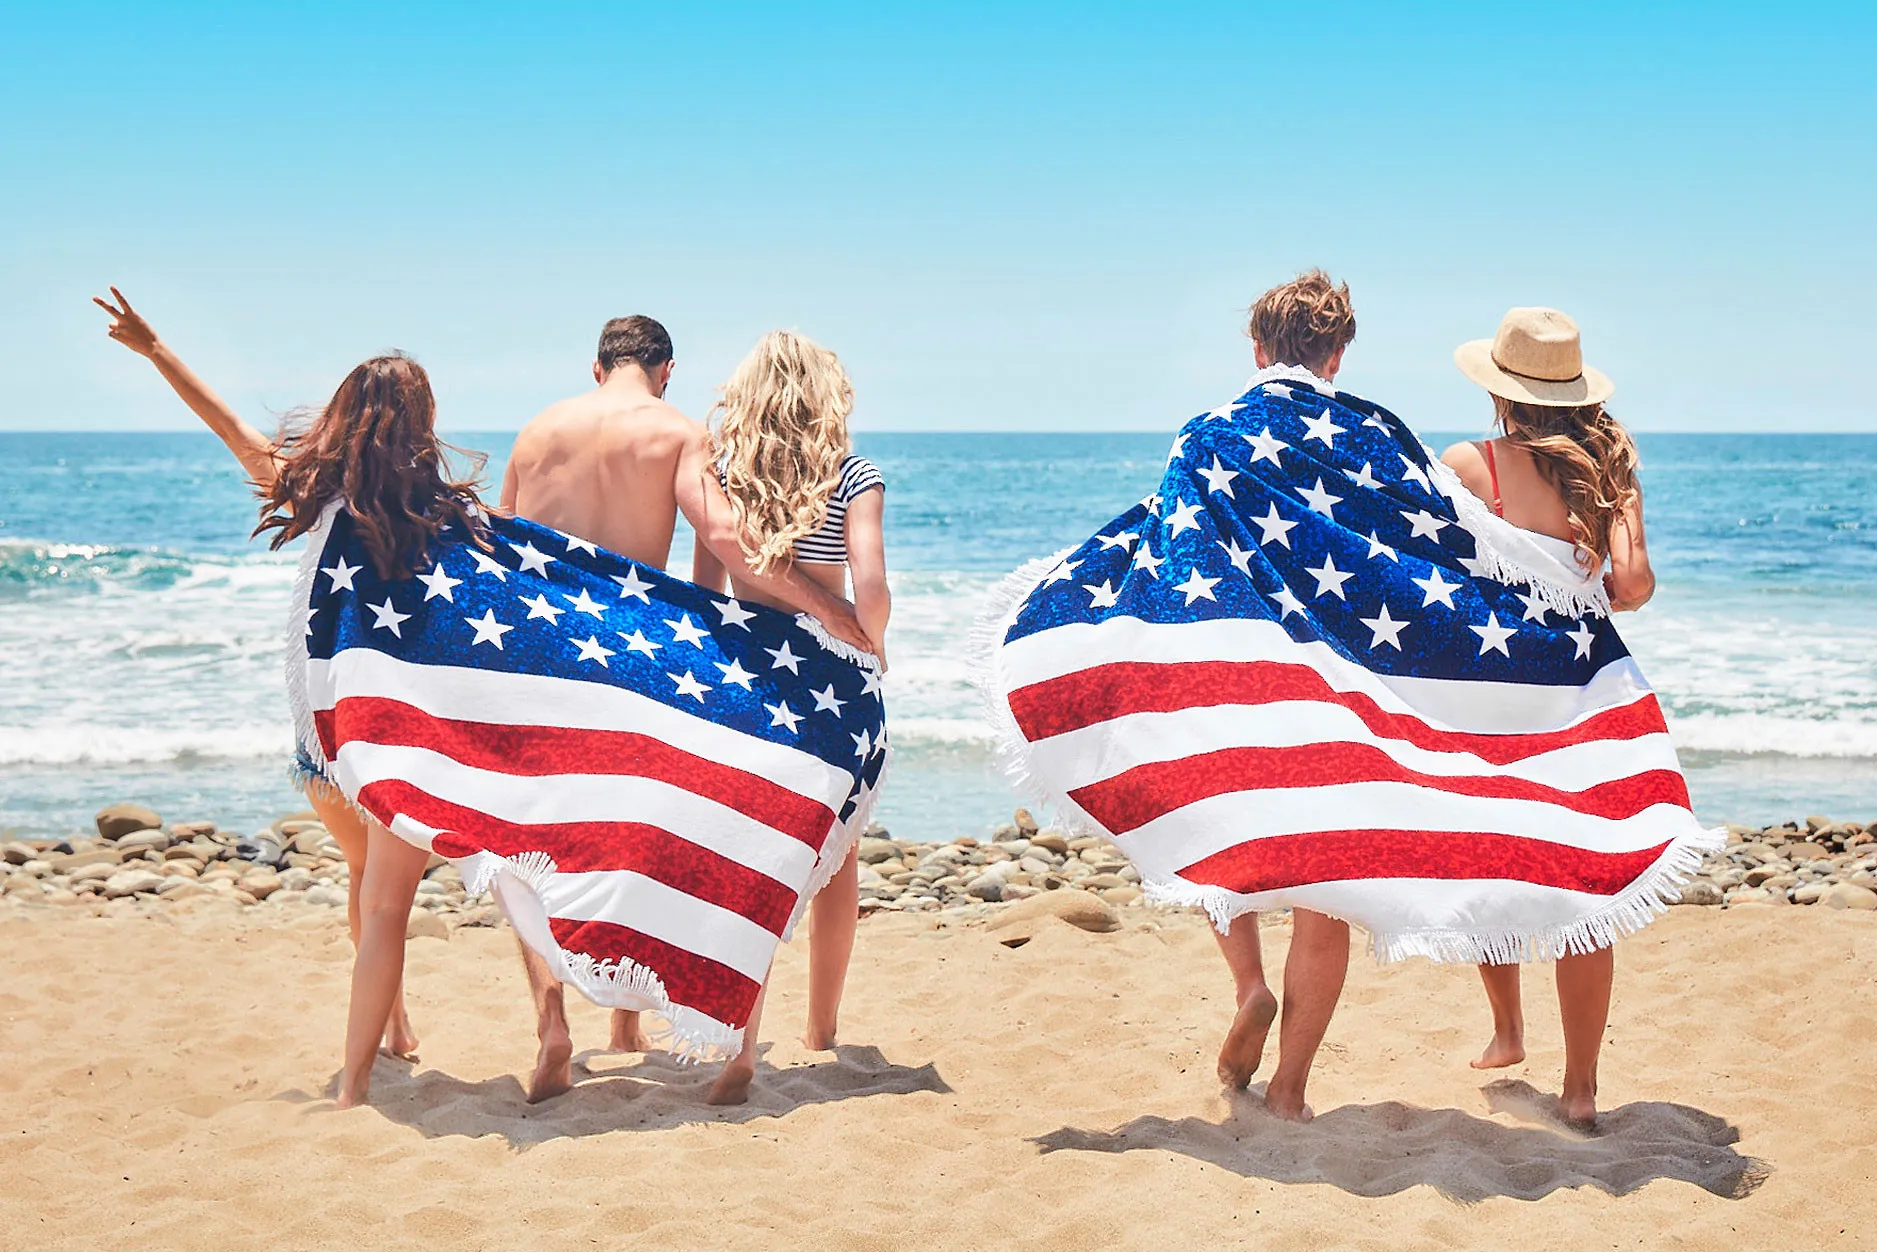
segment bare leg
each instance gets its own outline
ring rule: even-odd
[[[1525,1058],[1521,996],[1521,966],[1515,963],[1504,965],[1482,965],[1478,967],[1493,1014],[1493,1037],[1480,1057],[1470,1062],[1471,1068],[1482,1069],[1505,1067],[1522,1062]]]
[[[1349,951],[1348,924],[1309,910],[1293,909],[1293,938],[1286,964],[1278,1066],[1266,1089],[1266,1107],[1285,1120],[1310,1121],[1314,1114],[1304,1100],[1306,1084],[1314,1059],[1335,1009],[1346,977]]]
[[[363,881],[369,838],[366,821],[340,795],[330,784],[317,784],[307,789],[308,800],[340,847],[349,868],[348,919],[351,940],[356,950],[359,937],[359,884]],[[389,1054],[402,1059],[415,1059],[419,1041],[409,1020],[400,983],[384,1035],[384,1047]]]
[[[643,1052],[651,1050],[650,1042],[642,1030],[640,1012],[636,1011],[615,1009],[611,1015],[611,1032],[608,1051],[619,1052]]]
[[[844,863],[811,904],[808,1006],[808,1026],[803,1038],[804,1045],[813,1050],[827,1050],[835,1047],[839,1010],[857,930],[858,902],[857,849],[850,851]]]
[[[1607,1024],[1613,979],[1613,948],[1606,947],[1591,953],[1564,956],[1557,962],[1556,979],[1565,1043],[1565,1071],[1562,1096],[1563,1114],[1568,1123],[1587,1128],[1596,1121],[1597,1068],[1602,1038]]]
[[[766,997],[767,983],[760,992],[744,1030],[743,1047],[737,1056],[726,1063],[707,1097],[707,1103],[714,1105],[733,1105],[746,1103],[754,1075],[761,1015]]]
[[[566,1015],[564,986],[553,975],[543,957],[518,939],[533,1003],[537,1013],[537,1036],[539,1044],[535,1068],[528,1085],[527,1102],[536,1103],[568,1091],[572,1085],[572,1042]]]
[[[1219,1081],[1235,1089],[1244,1089],[1260,1064],[1268,1033],[1278,1011],[1278,1001],[1268,987],[1263,968],[1258,915],[1254,912],[1237,917],[1227,930],[1213,932],[1234,979],[1236,1013],[1221,1048],[1217,1063]]]
[[[368,1097],[372,1066],[403,976],[406,928],[417,885],[428,862],[428,853],[374,824],[369,830],[369,852],[365,875],[352,888],[359,896],[360,934],[354,966],[343,1070],[337,1104],[344,1109],[365,1102]]]

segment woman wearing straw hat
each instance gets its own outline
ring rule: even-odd
[[[1636,448],[1628,432],[1602,407],[1615,388],[1604,374],[1583,364],[1578,325],[1562,312],[1545,308],[1514,308],[1505,315],[1494,338],[1464,343],[1453,354],[1460,371],[1493,395],[1498,436],[1456,445],[1442,455],[1468,489],[1502,518],[1559,546],[1589,573],[1606,567],[1603,578],[1612,610],[1634,610],[1648,601],[1656,585],[1646,551]],[[1562,1114],[1577,1125],[1594,1122],[1598,1054],[1608,1015],[1613,973],[1613,949],[1607,946],[1592,952],[1567,954],[1557,961],[1556,979],[1565,1044]],[[1516,1065],[1525,1058],[1518,964],[1479,967],[1494,1017],[1494,1036],[1474,1068]]]

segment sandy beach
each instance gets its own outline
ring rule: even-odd
[[[1213,1055],[1229,1013],[1228,981],[1200,917],[1130,906],[1118,931],[1096,935],[1050,919],[1023,947],[1005,947],[985,916],[880,914],[862,924],[837,1054],[808,1052],[795,1039],[805,1007],[805,942],[783,949],[768,1018],[772,1038],[748,1107],[714,1110],[701,1101],[712,1072],[648,1056],[580,1053],[575,1092],[533,1108],[518,1081],[533,1055],[525,987],[507,927],[466,926],[410,943],[409,996],[424,1041],[419,1064],[380,1061],[372,1107],[337,1113],[327,1100],[339,1057],[349,950],[337,908],[278,915],[205,898],[146,916],[102,916],[38,906],[0,919],[11,968],[0,998],[7,1066],[0,1074],[0,1243],[8,1247],[410,1247],[765,1246],[817,1248],[1191,1246],[1406,1248],[1877,1246],[1870,1196],[1877,1183],[1877,1018],[1867,994],[1877,954],[1877,913],[1781,907],[1680,908],[1619,948],[1617,993],[1603,1061],[1602,1129],[1589,1138],[1565,1130],[1548,1111],[1562,1056],[1545,973],[1528,973],[1532,1052],[1525,1066],[1483,1075],[1466,1067],[1487,1034],[1485,1007],[1471,971],[1413,962],[1381,969],[1359,955],[1312,1086],[1313,1126],[1278,1123],[1253,1095],[1226,1098],[1213,1076]],[[604,1015],[581,1004],[575,1046],[604,1043]],[[1270,918],[1263,929],[1274,969],[1286,950],[1288,923]]]

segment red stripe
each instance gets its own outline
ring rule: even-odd
[[[1010,693],[1009,705],[1026,738],[1033,742],[1133,713],[1172,712],[1198,708],[1305,700],[1341,705],[1356,714],[1374,734],[1431,750],[1467,752],[1493,764],[1505,764],[1570,745],[1600,740],[1624,740],[1666,731],[1665,720],[1652,693],[1621,707],[1606,710],[1564,730],[1525,734],[1464,733],[1438,729],[1411,715],[1388,712],[1367,694],[1337,691],[1317,671],[1299,664],[1266,661],[1244,662],[1215,661],[1170,663],[1122,662],[1105,664],[1027,686]]]
[[[1114,835],[1124,834],[1186,805],[1221,794],[1281,788],[1327,787],[1369,782],[1401,782],[1455,795],[1549,803],[1598,817],[1625,819],[1659,802],[1688,807],[1690,801],[1682,775],[1672,770],[1650,770],[1573,792],[1518,778],[1499,776],[1445,776],[1412,771],[1372,744],[1319,743],[1287,748],[1233,748],[1137,766],[1111,778],[1069,792],[1072,798]]]
[[[819,850],[836,817],[828,806],[746,770],[694,755],[650,737],[631,732],[497,724],[441,719],[400,701],[371,697],[348,697],[314,715],[329,756],[337,755],[334,746],[353,741],[431,749],[464,765],[512,775],[540,777],[561,774],[624,775],[663,781],[724,805]]]
[[[1489,833],[1412,830],[1341,830],[1262,838],[1235,845],[1179,871],[1181,878],[1246,894],[1321,882],[1399,878],[1458,880],[1510,880],[1607,896],[1620,892],[1656,863],[1668,844],[1632,852],[1603,853],[1532,838]]]
[[[628,822],[603,822],[517,825],[499,821],[479,811],[442,800],[405,781],[385,780],[363,787],[358,802],[387,826],[399,812],[441,832],[432,845],[438,855],[457,860],[485,850],[505,858],[537,850],[552,857],[559,872],[634,871],[696,898],[739,914],[781,936],[798,894],[768,876],[653,825]]]
[[[604,962],[629,959],[650,970],[662,980],[669,1000],[739,1029],[747,1023],[761,985],[727,966],[616,923],[550,918],[550,927],[557,943],[566,951],[584,953]]]

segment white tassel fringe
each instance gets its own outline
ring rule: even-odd
[[[818,619],[807,613],[798,613],[795,617],[796,624],[812,636],[827,651],[864,669],[878,673],[880,665],[878,657],[832,636]]]
[[[740,1052],[744,1032],[688,1007],[674,1004],[655,971],[629,959],[602,961],[589,954],[568,951],[553,941],[546,927],[547,912],[539,897],[540,888],[557,869],[549,855],[537,851],[506,858],[486,851],[458,862],[466,892],[473,895],[492,888],[520,935],[534,929],[547,936],[547,951],[532,943],[561,979],[598,1006],[652,1012],[668,1023],[665,1028],[648,1030],[649,1037],[687,1063],[725,1059]],[[514,915],[519,904],[527,914],[538,915],[539,927],[528,926]],[[516,891],[526,893],[523,901],[512,897]]]
[[[328,764],[317,731],[307,685],[306,668],[308,662],[306,635],[311,597],[319,570],[319,564],[332,522],[343,501],[335,499],[325,506],[317,523],[304,537],[305,544],[292,587],[283,653],[284,674],[297,751],[294,769],[304,791],[307,779],[328,780]]]
[[[1003,640],[1017,611],[1042,580],[1075,550],[1067,547],[1049,557],[1032,560],[1005,577],[987,595],[985,604],[968,633],[966,647],[968,673],[981,698],[983,714],[993,733],[993,751],[995,761],[1021,799],[1054,815],[1056,824],[1077,835],[1092,835],[1111,840],[1111,836],[1067,796],[1045,787],[1033,772],[1031,746],[1022,734],[1003,694],[1001,659]]]
[[[1578,618],[1588,614],[1606,618],[1612,612],[1601,578],[1566,566],[1531,540],[1530,534],[1492,513],[1491,507],[1466,488],[1455,471],[1423,444],[1428,456],[1432,487],[1452,501],[1459,523],[1475,540],[1477,562],[1482,577],[1510,585],[1528,585],[1540,604],[1564,617]]]
[[[1369,949],[1383,964],[1418,955],[1442,963],[1493,964],[1553,960],[1562,954],[1592,952],[1641,929],[1678,899],[1680,886],[1697,871],[1704,855],[1725,845],[1725,831],[1695,829],[1676,839],[1650,870],[1594,911],[1570,923],[1533,933],[1513,930],[1370,932]],[[978,688],[993,736],[995,759],[1021,798],[1053,813],[1058,824],[1075,833],[1114,839],[1069,797],[1044,786],[1034,773],[1031,752],[1002,693],[1001,648],[1012,619],[1034,589],[1074,549],[1065,549],[1052,556],[1028,562],[993,587],[969,634],[967,649],[972,681]],[[1259,897],[1182,881],[1142,879],[1143,894],[1161,904],[1202,909],[1221,933],[1239,916],[1270,906]],[[1481,540],[1481,559],[1491,549]]]

